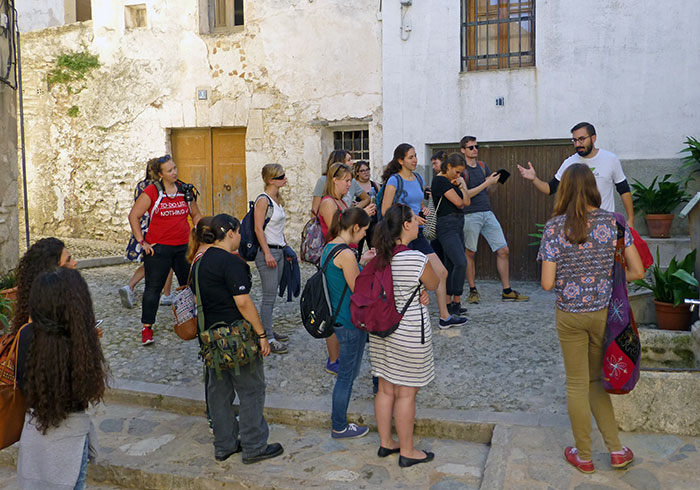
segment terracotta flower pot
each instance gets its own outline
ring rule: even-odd
[[[670,230],[674,216],[673,214],[647,214],[645,215],[650,237],[655,238],[670,238]]]
[[[675,306],[671,303],[660,302],[654,299],[654,301],[656,308],[658,329],[667,330],[689,330],[691,317],[690,305],[684,304],[683,303]]]
[[[0,291],[0,295],[4,296],[12,301],[16,301],[17,299],[17,287],[12,287],[14,288],[4,289]]]

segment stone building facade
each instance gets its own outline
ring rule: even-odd
[[[263,190],[260,168],[269,162],[284,165],[290,183],[283,194],[289,216],[287,238],[295,244],[310,209],[311,191],[329,152],[338,144],[359,144],[358,154],[373,161],[381,157],[381,27],[378,17],[379,2],[372,0],[311,2],[307,0],[227,1],[228,13],[215,12],[213,0],[155,0],[136,5],[124,0],[91,0],[91,20],[32,30],[23,35],[25,117],[26,121],[30,225],[35,233],[124,240],[129,235],[127,219],[135,183],[142,179],[147,159],[172,152],[181,170],[181,178],[195,182],[210,204],[209,211],[242,213],[246,202]],[[81,54],[100,64],[84,72],[84,79],[71,79]],[[61,54],[74,56],[65,76],[55,76]],[[42,27],[40,19],[28,19],[27,26]],[[193,156],[203,144],[208,156]],[[234,136],[222,143],[217,135]]]

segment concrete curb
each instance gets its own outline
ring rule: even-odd
[[[107,257],[100,257],[90,258],[84,259],[77,261],[77,269],[84,269],[101,267],[117,265],[120,265],[128,262],[124,256],[111,256]]]

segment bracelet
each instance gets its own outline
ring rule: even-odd
[[[258,334],[258,338],[263,339],[267,339],[267,335],[264,331],[262,334]]]
[[[145,239],[142,239],[138,241],[139,245],[143,246],[144,242],[145,244]]]

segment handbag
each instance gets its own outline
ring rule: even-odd
[[[445,195],[441,196],[437,207],[434,206],[434,203],[432,198],[428,200],[428,205],[429,213],[423,228],[423,232],[426,239],[429,241],[435,240],[437,237],[436,229],[437,221],[437,212],[444,196]]]
[[[200,345],[200,357],[208,367],[215,370],[218,378],[222,378],[221,371],[233,369],[236,375],[240,374],[240,367],[248,364],[256,358],[262,358],[258,341],[258,336],[249,322],[244,319],[237,320],[231,323],[217,322],[208,329],[204,329],[205,322],[203,308],[197,316],[197,326]],[[194,267],[196,299],[198,305],[202,305],[200,294],[198,278],[199,262]]]
[[[173,301],[172,308],[175,318],[174,331],[181,339],[187,341],[197,338],[197,322],[198,308],[195,296],[190,288],[192,268],[188,277],[187,285],[176,288],[177,295]],[[193,267],[204,253],[202,252],[195,257],[193,263]]]
[[[617,228],[617,238],[612,277],[612,292],[609,304],[604,343],[604,351],[602,373],[602,381],[603,387],[609,394],[625,394],[630,392],[635,386],[639,378],[640,372],[641,343],[635,320],[629,304],[625,268],[624,245],[625,223],[621,215],[615,213]]]
[[[24,426],[25,414],[27,409],[25,399],[17,385],[16,370],[18,346],[21,331],[26,325],[25,323],[16,334],[9,333],[0,337],[0,450],[10,446],[19,440]]]

